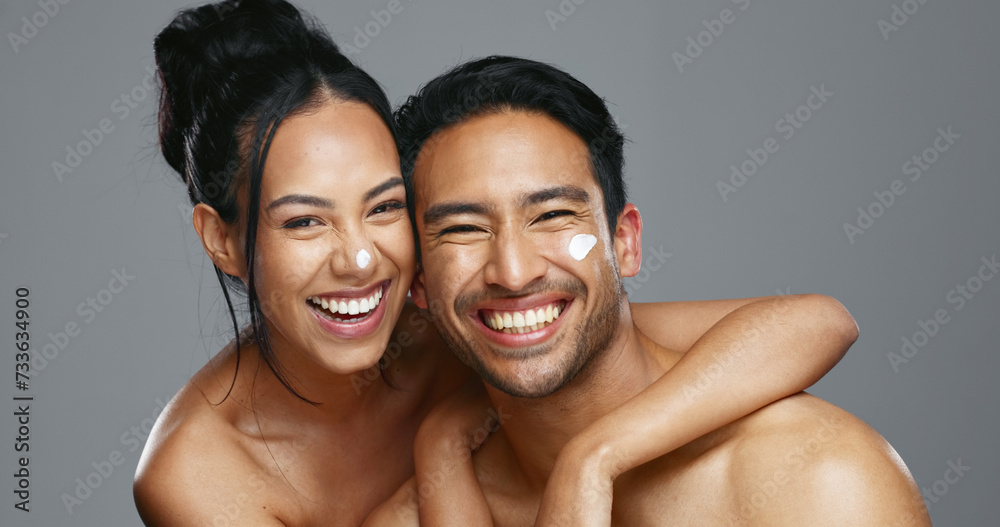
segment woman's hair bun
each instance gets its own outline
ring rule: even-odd
[[[168,163],[188,180],[190,176],[184,162],[189,153],[184,140],[201,119],[214,118],[234,107],[231,103],[240,98],[240,82],[252,82],[255,76],[264,74],[278,62],[296,54],[305,53],[319,42],[336,52],[336,47],[330,39],[314,39],[318,25],[311,19],[305,18],[298,8],[283,0],[244,0],[213,3],[181,11],[168,26],[161,31],[154,40],[154,52],[162,86],[159,117],[160,147]]]

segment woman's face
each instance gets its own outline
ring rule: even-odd
[[[328,371],[344,374],[364,370],[379,361],[402,309],[415,269],[415,253],[396,148],[389,130],[374,110],[360,102],[327,102],[318,109],[285,119],[276,132],[265,163],[262,183],[255,268],[258,293],[276,354],[283,366],[312,361]]]

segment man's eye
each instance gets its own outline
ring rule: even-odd
[[[567,210],[557,210],[553,211],[549,211],[539,216],[538,221],[543,221],[555,218],[560,216],[573,215],[575,214],[571,211]]]
[[[478,232],[482,230],[477,227],[470,225],[457,225],[440,230],[440,235],[450,234],[455,233],[471,233]]]
[[[283,228],[288,229],[292,229],[309,227],[319,225],[319,222],[314,218],[299,218],[286,223],[283,226]]]
[[[402,202],[398,201],[391,201],[380,204],[374,208],[370,214],[374,215],[381,214],[398,210],[405,209],[406,205]]]

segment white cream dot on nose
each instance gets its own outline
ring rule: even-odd
[[[597,243],[597,238],[590,234],[576,234],[571,240],[568,247],[568,250],[571,257],[578,261],[583,260]]]
[[[356,262],[361,269],[365,269],[369,264],[371,260],[371,256],[366,250],[362,249],[357,253]]]

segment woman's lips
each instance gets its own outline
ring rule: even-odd
[[[325,315],[329,315],[336,321],[351,321],[355,315],[363,315],[375,310],[380,303],[383,296],[383,288],[388,282],[384,282],[369,294],[361,297],[352,297],[332,295],[328,296],[311,296],[306,299],[313,304],[313,308],[318,310]]]
[[[386,310],[385,301],[389,293],[390,280],[386,280],[366,295],[358,296],[341,296],[333,295],[311,296],[305,301],[323,329],[336,336],[343,338],[360,338],[370,334],[379,328]]]

